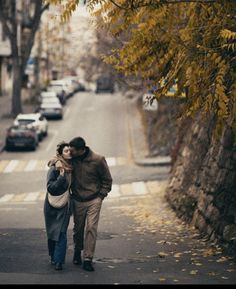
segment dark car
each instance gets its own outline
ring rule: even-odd
[[[103,92],[113,93],[114,91],[114,79],[113,81],[112,77],[99,77],[96,82],[96,91],[94,92],[98,93]]]
[[[30,128],[27,126],[20,125],[16,126],[12,126],[7,129],[5,143],[6,150],[9,150],[15,148],[28,148],[34,150],[37,148],[39,142],[38,138],[38,134],[35,128]]]

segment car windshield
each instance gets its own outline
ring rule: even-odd
[[[61,103],[53,103],[47,102],[49,103],[42,103],[40,107],[43,108],[60,108],[63,107],[59,104]]]
[[[29,119],[19,119],[18,121],[21,125],[25,125],[35,122],[35,120]]]
[[[43,98],[42,102],[45,103],[59,103],[59,99],[57,98],[49,97],[51,98]]]

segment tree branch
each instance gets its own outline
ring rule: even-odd
[[[195,3],[208,4],[217,2],[219,0],[160,0],[160,1],[155,3],[155,0],[154,3],[152,1],[143,4],[141,0],[137,5],[135,5],[133,0],[129,1],[128,0],[128,5],[129,3],[130,2],[130,8],[127,4],[126,6],[122,6],[118,4],[113,0],[108,0],[112,3],[117,7],[120,9],[127,10],[131,9],[132,10],[144,7],[150,6],[159,7],[159,5],[166,4],[170,4],[189,3]]]
[[[42,7],[42,0],[37,0],[36,2],[35,11],[34,11],[32,27],[28,40],[25,51],[24,55],[22,55],[22,68],[21,66],[22,76],[24,73],[24,71],[29,57],[31,52],[32,47],[34,43],[35,35],[37,31],[39,26],[42,13],[49,7],[49,4],[47,4]]]

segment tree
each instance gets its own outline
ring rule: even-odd
[[[14,116],[21,112],[22,112],[21,97],[21,92],[22,82],[25,70],[31,51],[33,45],[36,32],[38,30],[42,13],[49,7],[49,3],[45,4],[44,5],[43,0],[30,0],[30,5],[25,6],[23,2],[14,0],[8,1],[0,0],[0,20],[2,23],[4,31],[9,39],[12,53],[12,64],[13,78],[12,99],[12,103],[11,112]],[[21,10],[17,8],[22,4]]]
[[[147,81],[151,87],[165,80],[164,85],[157,87],[155,94],[157,98],[163,97],[174,82],[178,79],[178,89],[177,96],[187,89],[188,93],[182,115],[193,116],[200,110],[204,114],[212,113],[216,116],[218,133],[222,132],[225,123],[236,130],[236,95],[235,70],[236,62],[235,55],[236,45],[235,16],[236,8],[234,0],[161,0],[157,1],[149,0],[122,0],[118,1],[112,0],[88,0],[87,4],[95,16],[102,16],[103,24],[116,38],[120,38],[123,43],[121,47],[112,50],[105,60],[113,65],[118,71],[128,75],[140,76]],[[52,0],[54,4],[64,3],[64,12],[61,20],[67,20],[80,2],[73,0],[66,1]]]

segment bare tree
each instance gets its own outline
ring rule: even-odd
[[[25,1],[7,0],[0,0],[0,20],[3,26],[3,30],[9,39],[11,48],[12,65],[13,73],[12,100],[11,112],[14,116],[21,112],[22,112],[21,95],[22,80],[27,63],[29,57],[33,46],[36,32],[39,27],[41,16],[45,10],[49,7],[49,4],[43,4],[43,0],[29,0],[27,4]],[[20,11],[18,8],[21,3],[22,5]],[[20,29],[20,34],[18,30],[18,29]]]

